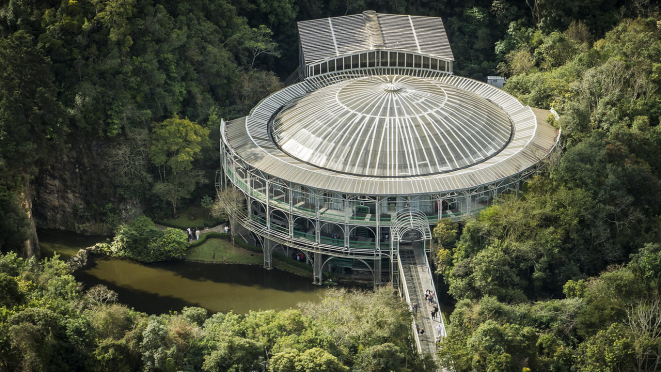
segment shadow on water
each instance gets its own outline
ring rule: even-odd
[[[295,307],[298,302],[317,301],[327,289],[312,284],[312,279],[277,270],[265,270],[259,266],[224,264],[205,264],[180,261],[154,264],[141,264],[133,261],[108,258],[97,258],[82,270],[76,271],[75,276],[89,287],[99,284],[105,285],[119,294],[120,301],[140,311],[155,314],[171,311],[179,311],[185,306],[201,306],[213,312],[225,312],[246,313],[252,310],[283,309]]]
[[[280,310],[295,307],[299,302],[318,301],[327,288],[312,285],[312,279],[277,270],[265,270],[260,266],[221,264],[206,264],[180,261],[152,264],[142,264],[135,261],[103,257],[97,257],[89,261],[87,266],[74,272],[74,276],[88,288],[101,283],[119,294],[119,301],[137,310],[152,314],[158,314],[170,311],[179,311],[185,306],[201,306],[212,312],[225,312],[246,313],[250,311],[274,309]],[[52,257],[56,252],[64,260],[76,254],[78,250],[105,241],[109,237],[101,236],[87,236],[71,232],[55,230],[40,230],[39,235],[44,257]]]
[[[98,266],[96,260],[83,270],[79,270],[73,274],[78,281],[82,282],[85,290],[97,285],[104,285],[110,289],[118,293],[120,302],[139,311],[151,314],[156,314],[167,313],[171,311],[179,311],[186,306],[203,306],[200,304],[191,302],[184,299],[168,296],[117,284],[112,280],[103,280],[86,271],[91,270]]]
[[[92,246],[97,243],[104,242],[112,236],[90,235],[84,235],[73,232],[53,229],[39,229],[38,234],[41,250],[42,257],[52,257],[57,252],[61,259],[65,260],[76,254],[80,249]]]

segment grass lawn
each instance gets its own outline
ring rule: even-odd
[[[204,262],[247,264],[263,264],[263,254],[249,251],[238,246],[233,247],[231,243],[222,239],[209,239],[199,246],[189,248],[184,259],[193,261]],[[273,263],[274,267],[300,275],[305,276],[311,276],[311,272],[304,269],[279,260],[274,258]]]
[[[240,247],[233,247],[231,243],[221,239],[209,239],[202,244],[202,245],[188,249],[185,259],[190,260],[208,262],[238,263],[243,264],[259,264],[263,263],[263,254],[254,253]]]
[[[167,225],[172,225],[184,229],[190,227],[195,227],[202,228],[205,226],[212,227],[216,225],[220,222],[209,216],[208,210],[199,205],[191,205],[186,210],[178,212],[178,218],[174,219],[170,218],[162,221]]]

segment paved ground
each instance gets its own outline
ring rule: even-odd
[[[201,233],[215,232],[219,232],[224,233],[224,226],[227,224],[225,223],[212,227],[203,229]],[[154,224],[158,229],[163,230],[167,229],[169,227],[162,225],[158,224]]]

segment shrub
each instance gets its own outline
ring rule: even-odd
[[[174,258],[179,259],[183,258],[185,255],[188,243],[188,239],[186,234],[183,231],[171,228],[167,228],[161,237],[155,241],[152,241],[149,247],[150,251],[149,258],[152,260],[146,262],[156,262],[169,260]]]
[[[183,231],[175,229],[169,228],[164,231],[157,229],[152,220],[145,216],[134,219],[130,224],[120,225],[116,232],[115,238],[111,244],[110,249],[111,254],[120,257],[127,257],[144,262],[158,262],[183,257],[187,247],[187,236]]]

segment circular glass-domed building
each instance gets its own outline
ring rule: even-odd
[[[296,82],[264,99],[246,117],[221,123],[221,165],[224,182],[242,191],[246,207],[235,215],[242,225],[253,233],[264,247],[265,267],[271,268],[271,253],[278,248],[287,254],[292,247],[306,253],[313,262],[316,283],[322,283],[322,270],[331,266],[370,273],[377,285],[386,279],[398,282],[400,261],[399,243],[410,239],[429,240],[431,228],[442,218],[458,219],[479,212],[502,192],[518,192],[520,185],[538,169],[540,162],[552,152],[559,137],[558,131],[546,123],[547,111],[530,108],[501,90],[481,82],[452,75],[453,56],[440,18],[366,13],[356,15],[299,22],[301,64]]]

